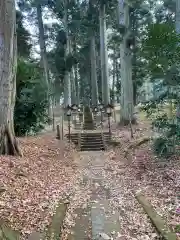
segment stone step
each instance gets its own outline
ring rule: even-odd
[[[81,125],[80,127],[76,127],[73,129],[77,130],[80,130],[81,129]]]
[[[83,137],[80,139],[83,141],[93,142],[97,142],[102,141],[102,137],[93,138],[89,138]],[[105,140],[109,138],[104,138]]]
[[[118,232],[120,232],[120,224],[119,217],[120,215],[118,211],[111,208],[110,199],[110,194],[109,189],[105,189],[102,184],[102,179],[98,178],[100,177],[98,171],[97,173],[94,177],[94,184],[99,184],[99,185],[93,192],[91,200],[91,211],[92,231],[92,239],[95,240],[114,239],[118,239]]]
[[[92,203],[91,211],[92,231],[92,236],[93,240],[98,240],[100,236],[100,232],[101,234],[104,230],[104,225],[105,215],[104,210],[101,205],[100,202],[96,201],[97,202]]]
[[[85,123],[84,122],[83,127],[96,127],[96,124],[89,124]]]
[[[105,147],[102,140],[102,136],[100,132],[82,132],[81,135],[81,146],[80,151],[100,151],[105,150]],[[78,144],[79,138],[79,133],[72,133],[71,136],[71,141],[76,145]],[[104,134],[104,139],[107,143],[108,141],[109,136],[107,132],[104,133]],[[68,134],[64,135],[68,138]]]
[[[96,123],[93,121],[89,121],[88,119],[84,119],[84,124],[90,124],[91,125]]]
[[[100,142],[96,144],[87,142],[81,142],[81,146],[84,147],[90,147],[97,148],[103,146],[103,142]]]
[[[86,138],[82,137],[81,140],[83,142],[92,142],[97,143],[101,141],[102,141],[102,137],[94,138]],[[107,141],[110,139],[106,137],[105,138],[104,136],[104,140]]]
[[[94,151],[92,150],[98,151],[99,150],[103,150],[104,149],[104,145],[102,144],[98,146],[81,145],[81,149],[86,150],[86,149],[90,150]]]
[[[87,141],[93,141],[102,139],[102,136],[100,135],[95,136],[97,135],[93,136],[81,136],[81,139],[83,139]]]
[[[84,121],[83,126],[88,126],[86,127],[91,126],[96,126],[96,123],[92,122],[94,123],[90,122],[85,122]]]
[[[83,133],[85,134],[81,134],[81,137],[88,138],[97,138],[102,136],[101,133],[95,134]]]
[[[75,127],[81,127],[81,123],[77,124],[76,122]]]
[[[101,143],[102,143],[102,138],[96,139],[88,139],[88,140],[83,138],[82,140],[81,138],[81,144],[89,142],[87,143],[91,144],[95,144],[94,145]]]
[[[97,148],[103,146],[104,146],[102,141],[97,143],[89,142],[81,142],[81,146],[84,147],[82,146],[86,147],[90,147]]]
[[[94,147],[99,146],[103,144],[103,141],[102,140],[97,142],[89,141],[81,141],[81,145],[86,146],[96,146]]]
[[[110,239],[117,239],[118,235],[118,232],[120,232],[120,226],[119,217],[120,215],[118,211],[112,211],[109,206],[110,206],[110,201],[106,199],[103,199],[98,201],[98,200],[93,203],[92,204],[91,212],[92,230],[92,238],[93,240]]]
[[[84,119],[85,124],[86,122],[89,123],[93,123],[94,122],[93,119],[91,119],[85,116]]]
[[[99,146],[103,146],[103,141],[102,140],[98,142],[86,141],[81,141],[81,146],[96,146],[94,147]]]
[[[86,130],[95,130],[97,128],[94,126],[83,126],[83,129]]]
[[[71,138],[71,141],[75,142],[73,141],[77,142],[78,140],[78,138]]]
[[[70,136],[71,139],[78,139],[78,135],[76,136]],[[67,137],[68,137],[68,136],[67,135]]]
[[[90,147],[81,147],[80,150],[83,151],[103,151],[106,149],[103,147],[98,148],[100,147],[96,148],[92,147],[94,148]]]
[[[82,131],[81,134],[81,136],[87,136],[85,135],[89,136],[94,135],[92,136],[97,135],[101,135],[101,131],[89,131],[91,132],[86,131]],[[72,131],[71,136],[77,136],[79,132],[75,132],[73,133]],[[107,132],[103,132],[104,135],[109,135],[109,133]],[[67,133],[66,136],[68,135]]]
[[[85,139],[85,140],[89,141],[93,140],[96,141],[96,139],[102,139],[102,135],[101,134],[97,135],[91,135],[85,134],[81,134],[81,139]],[[74,135],[70,135],[70,137],[71,139],[75,140],[79,139],[79,138],[78,134]],[[104,138],[107,139],[110,137],[108,135],[104,135]],[[68,134],[64,136],[68,138],[69,136]]]
[[[90,136],[92,135],[93,136],[97,135],[95,136],[100,135],[101,135],[101,130],[95,130],[97,131],[93,131],[87,132],[89,131],[85,132],[87,131],[82,131],[81,135],[85,135]],[[104,135],[109,135],[109,133],[107,132],[103,132]]]
[[[82,209],[80,208],[76,210],[77,217],[75,221],[76,222],[75,226],[71,229],[71,232],[68,237],[68,240],[87,240],[91,239],[91,221],[90,208],[88,207],[84,209]]]
[[[92,123],[95,122],[90,119],[85,117],[84,119],[84,123]]]
[[[80,151],[83,152],[92,152],[93,151],[94,152],[105,151],[104,147],[103,149],[85,149],[81,148]]]

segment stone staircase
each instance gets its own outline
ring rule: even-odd
[[[85,133],[81,134],[81,138],[80,142],[81,140],[80,149],[82,151],[98,151],[105,150],[105,146],[103,145],[105,145],[102,138],[102,134],[97,132],[98,133],[93,132],[95,133],[91,132],[93,133]]]
[[[73,133],[71,133],[71,141],[77,146],[80,151],[101,151],[106,149],[106,143],[108,143],[109,137],[109,133],[107,132],[103,132],[100,130],[94,130],[96,129],[96,125],[95,120],[97,119],[94,119],[92,112],[88,106],[87,105],[84,109],[84,119],[83,124],[81,121],[77,122],[76,121],[75,128],[77,130],[79,130],[79,132]]]
[[[96,126],[97,120],[97,113],[93,113],[93,120]]]
[[[77,146],[78,144],[79,138],[78,133],[71,133],[70,138],[73,143]],[[64,135],[68,138],[68,134]]]
[[[84,122],[83,127],[84,130],[95,130],[96,128],[96,123],[93,122],[93,123],[88,122]]]
[[[103,132],[103,137],[101,132],[84,132],[82,131],[79,136],[79,133],[72,133],[70,137],[71,137],[71,141],[77,146],[78,146],[80,151],[100,151],[105,150],[106,146],[104,146],[108,143],[109,137],[109,133],[107,132]],[[80,146],[79,143],[79,138],[80,136]],[[67,137],[69,136],[67,135],[66,135]],[[103,139],[104,137],[104,141]]]
[[[79,121],[77,121],[75,125],[74,124],[74,128],[77,130],[80,130],[82,125],[83,124]]]

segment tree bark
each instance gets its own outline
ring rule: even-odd
[[[120,122],[124,124],[124,125],[129,124],[130,120],[133,124],[135,122],[134,115],[133,93],[133,89],[132,74],[131,52],[126,46],[126,39],[124,39],[122,44],[121,45],[121,113],[120,118],[121,116]]]
[[[52,100],[50,94],[50,80],[48,64],[46,48],[45,37],[43,21],[42,16],[42,10],[41,5],[38,1],[36,8],[37,14],[38,25],[39,33],[39,41],[41,57],[43,67],[43,71],[45,80],[47,86],[47,90],[48,108],[48,114],[52,119]]]
[[[0,55],[1,53],[0,60],[0,154],[17,155],[22,155],[15,137],[14,130],[13,118],[15,99],[16,89],[15,85],[16,77],[17,56],[16,27],[16,19],[15,0],[2,0],[0,3]]]
[[[132,30],[134,38],[134,42],[133,57],[132,56],[133,62],[133,69],[132,73],[133,85],[133,103],[135,107],[137,103],[137,50],[136,52],[137,44],[137,40],[136,40],[138,32],[138,25],[136,16],[133,13],[132,19],[133,17],[132,26]]]
[[[79,94],[80,96],[79,89],[79,81],[78,74],[79,76],[78,71],[78,64],[76,64],[74,68],[75,83],[76,91],[76,99],[77,97],[76,101],[78,106],[80,103],[80,98]]]
[[[117,86],[121,86],[121,81],[119,72],[120,66],[118,65],[120,65],[116,59],[116,70],[115,68],[116,72],[116,82],[117,94],[116,99],[117,103],[120,103],[120,90],[122,89],[118,88],[117,87]]]
[[[66,107],[71,105],[71,82],[69,70],[68,72],[66,68],[65,72],[64,83],[64,106]],[[67,4],[67,0],[65,0],[64,3],[64,26],[66,34],[66,40],[67,44],[66,45],[66,49],[65,58],[67,57],[70,52],[70,43],[68,27],[68,13]]]
[[[175,26],[176,32],[179,36],[180,32],[180,0],[176,0],[175,3],[176,3],[176,7],[175,20]],[[176,111],[177,121],[179,125],[180,123],[180,117],[179,119],[180,113],[180,105],[178,102]]]
[[[101,4],[100,9],[99,15],[100,25],[100,48],[101,66],[101,70],[102,88],[102,99],[104,104],[106,105],[111,102],[110,101],[109,82],[108,62],[107,41],[106,22],[106,15],[105,8],[105,4]]]
[[[123,36],[123,40],[120,47],[121,51],[120,56],[121,54],[121,106],[120,123],[126,125],[130,123],[134,123],[135,121],[134,115],[133,92],[132,69],[132,54],[131,50],[128,45],[127,42],[129,35],[129,8],[127,4],[125,4],[124,10],[125,26],[127,30],[127,33]]]
[[[79,81],[78,74],[79,76],[78,68],[78,64],[75,64],[74,69],[74,79],[75,83],[76,95],[76,104],[79,105],[80,103],[79,88]],[[73,49],[76,56],[77,53],[77,47],[76,38],[74,35],[73,41],[74,45],[73,43]]]
[[[75,77],[74,72],[74,68],[73,66],[70,73],[71,85],[72,86],[71,89],[72,103],[73,104],[77,104],[77,96],[76,92]]]
[[[92,100],[92,104],[93,106],[97,106],[98,104],[98,93],[97,78],[97,74],[96,57],[95,40],[94,34],[92,37],[91,35],[91,86]]]
[[[112,103],[114,106],[115,102],[115,92],[116,78],[116,67],[117,63],[115,62],[117,62],[116,53],[115,45],[114,44],[114,48],[113,51],[114,49],[113,58],[113,75],[112,90]]]

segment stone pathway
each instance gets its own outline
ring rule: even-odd
[[[86,210],[86,215],[82,215],[80,210],[78,215],[81,217],[76,220],[76,225],[73,230],[74,234],[73,233],[69,239],[79,240],[92,239],[90,240],[112,239],[116,239],[119,231],[120,231],[119,212],[111,209],[110,202],[110,189],[106,188],[105,184],[108,180],[103,174],[103,170],[105,166],[106,152],[80,152],[80,158],[75,161],[82,170],[83,174],[84,184],[89,183],[91,187],[92,193],[91,199]],[[88,222],[91,230],[87,231],[87,226]],[[86,232],[89,234],[83,234]],[[86,221],[86,226],[84,226],[85,224]]]

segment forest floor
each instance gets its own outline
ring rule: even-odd
[[[112,122],[112,130],[113,134],[120,143],[118,147],[112,147],[105,152],[90,153],[77,153],[74,147],[70,148],[69,144],[55,139],[55,134],[49,133],[34,137],[20,138],[19,140],[24,153],[22,158],[3,156],[0,157],[0,215],[3,221],[7,221],[13,228],[21,232],[25,240],[30,232],[43,230],[50,223],[51,219],[59,200],[70,201],[64,223],[62,234],[62,239],[66,239],[76,221],[77,214],[76,209],[82,208],[86,208],[87,204],[91,201],[94,190],[98,188],[108,189],[108,199],[111,210],[119,213],[118,220],[120,224],[119,231],[113,232],[110,239],[125,240],[132,239],[152,240],[157,239],[157,234],[150,221],[135,198],[133,193],[137,191],[141,191],[154,207],[158,214],[164,217],[170,227],[174,229],[180,222],[180,188],[180,158],[176,156],[172,156],[169,160],[162,164],[152,153],[149,142],[142,145],[134,150],[129,150],[127,156],[125,156],[126,150],[130,145],[138,139],[145,136],[149,136],[151,132],[147,122],[142,122],[134,127],[134,140],[130,136],[130,131],[128,127],[123,128]],[[101,182],[92,182],[93,176],[99,181]]]

